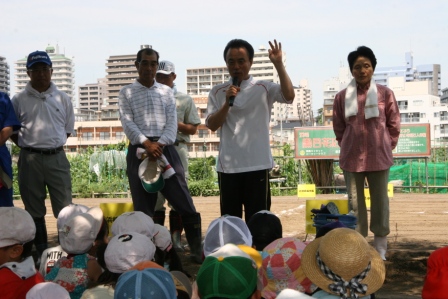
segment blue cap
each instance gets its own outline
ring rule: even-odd
[[[27,63],[26,65],[27,69],[31,68],[35,63],[40,63],[38,62],[44,63],[50,66],[52,66],[52,62],[51,62],[50,58],[46,52],[42,51],[36,51],[29,54],[27,59]]]
[[[172,277],[170,273],[163,269],[147,268],[141,271],[139,270],[130,270],[120,275],[115,288],[114,297],[115,299],[124,298],[159,299],[176,299],[177,295],[176,288]]]

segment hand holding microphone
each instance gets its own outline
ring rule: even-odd
[[[238,87],[238,77],[236,76],[235,75],[232,79],[232,85]],[[234,100],[235,100],[235,96],[230,96],[229,99],[229,106],[233,106]]]

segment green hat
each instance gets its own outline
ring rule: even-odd
[[[255,263],[248,254],[244,252],[234,244],[226,244],[218,250],[206,257],[198,272],[197,279],[198,290],[201,298],[204,299],[215,297],[219,297],[240,299],[246,299],[256,290],[257,282],[257,268]]]
[[[157,161],[150,161],[147,157],[139,164],[138,174],[141,180],[143,188],[149,193],[156,193],[163,189],[164,185],[164,180],[162,174],[162,168],[158,165]]]

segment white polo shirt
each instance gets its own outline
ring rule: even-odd
[[[18,145],[21,147],[30,147],[48,149],[56,148],[64,145],[67,140],[67,134],[72,134],[74,131],[74,113],[71,101],[67,94],[58,90],[55,84],[51,81],[49,89],[44,92],[40,93],[32,87],[29,81],[24,90],[13,97],[12,102],[17,117],[23,127],[18,132]]]
[[[240,86],[240,91],[235,98],[234,105],[230,109],[223,125],[219,128],[220,132],[220,136],[219,159],[217,165],[217,171],[227,173],[237,173],[269,169],[273,167],[273,160],[270,147],[269,134],[269,126],[272,107],[274,102],[292,103],[292,101],[286,101],[282,95],[280,85],[272,82],[255,80],[251,75],[248,80],[243,80]],[[232,83],[230,81],[213,87],[209,94],[207,109],[208,113],[206,124],[208,126],[208,117],[220,109],[226,101],[226,90]]]

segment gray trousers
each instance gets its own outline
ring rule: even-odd
[[[356,230],[365,237],[368,235],[368,219],[364,193],[364,186],[365,180],[366,178],[369,186],[371,204],[370,211],[370,230],[377,236],[381,237],[386,236],[390,233],[389,220],[389,198],[387,192],[389,173],[389,168],[388,170],[369,172],[352,172],[344,171],[345,180],[348,194],[349,210],[353,210],[358,221]]]
[[[70,165],[64,151],[59,152],[55,154],[47,155],[21,150],[18,162],[18,179],[20,192],[25,208],[33,218],[43,218],[46,214],[45,197],[46,199],[47,187],[50,197],[53,214],[56,218],[61,210],[72,202],[72,193],[71,184]]]

